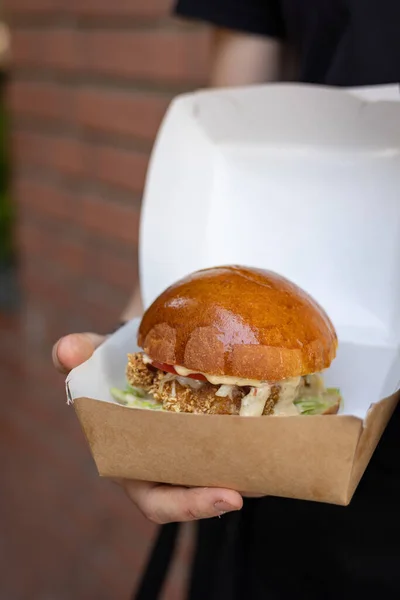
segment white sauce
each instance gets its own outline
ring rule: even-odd
[[[178,365],[172,365],[178,375],[183,377],[187,377],[192,374],[202,374],[212,385],[224,385],[258,387],[262,387],[266,385],[266,382],[258,380],[240,378],[232,376],[215,375],[211,375],[198,371],[194,371]],[[144,364],[150,364],[153,362],[151,358],[143,352],[142,355]]]
[[[174,365],[175,371],[182,377],[188,377],[188,375],[198,373],[204,376],[210,384],[222,386],[215,395],[225,397],[232,397],[231,386],[247,386],[252,388],[250,392],[242,398],[240,412],[240,416],[262,416],[266,402],[271,394],[272,385],[264,381],[246,379],[230,376],[216,376],[190,370],[184,367],[178,365]],[[280,389],[279,401],[275,404],[272,416],[298,416],[300,413],[293,401],[300,395],[299,390],[302,378],[300,376],[279,381]],[[307,377],[313,392],[317,394],[324,390],[324,383],[321,374],[312,374]],[[143,362],[150,365],[152,361],[147,355],[143,353]]]
[[[249,379],[245,379],[232,376],[215,375],[211,375],[195,371],[190,370],[182,366],[174,365],[174,368],[179,375],[186,377],[191,374],[199,373],[205,377],[211,384],[216,385],[233,385],[240,386],[261,387],[267,384],[262,381]]]
[[[267,401],[271,393],[271,386],[267,384],[264,384],[263,387],[257,388],[259,389],[253,388],[247,395],[242,398],[240,411],[239,414],[241,416],[262,416],[266,401]]]
[[[189,378],[179,376],[175,376],[173,375],[179,383],[183,386],[190,387],[195,390],[198,390],[205,385],[205,382]]]
[[[234,386],[226,385],[221,385],[217,391],[215,392],[215,396],[222,397],[229,397],[232,401],[233,397],[233,394]]]
[[[315,373],[310,375],[306,376],[306,379],[310,386],[307,390],[307,394],[315,395],[319,395],[323,393],[325,389],[324,381],[322,375],[319,373]]]
[[[142,354],[142,359],[144,364],[151,364],[152,362],[152,360],[147,354],[143,353]]]
[[[280,382],[280,393],[278,402],[275,405],[273,415],[276,416],[295,416],[300,414],[297,408],[293,403],[298,394],[299,388],[301,381],[301,377],[295,377],[293,378],[289,378]]]

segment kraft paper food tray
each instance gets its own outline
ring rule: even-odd
[[[222,486],[250,492],[343,504],[348,504],[398,400],[398,380],[400,369],[400,348],[382,348],[343,343],[333,365],[326,373],[326,382],[331,385],[340,385],[345,401],[342,414],[331,416],[268,417],[250,418],[231,416],[198,415],[148,411],[120,406],[114,403],[109,391],[112,386],[125,387],[126,354],[137,350],[135,343],[138,320],[131,322],[107,340],[86,363],[72,371],[67,382],[68,398],[73,404],[90,446],[99,474],[105,476],[147,480],[192,486]]]
[[[344,504],[348,504],[397,401],[399,384],[400,292],[400,150],[400,98],[397,86],[357,90],[333,90],[309,86],[277,85],[243,89],[200,92],[179,97],[168,110],[153,151],[145,189],[140,232],[140,274],[145,307],[170,283],[195,269],[219,264],[238,263],[270,268],[292,279],[317,298],[332,318],[339,335],[339,353],[327,375],[327,384],[340,387],[345,400],[344,413],[330,417],[248,418],[157,413],[120,407],[110,402],[109,387],[123,385],[126,354],[135,350],[134,323],[113,336],[88,363],[71,373],[67,385],[101,475],[139,478],[188,485],[223,485],[246,491]]]

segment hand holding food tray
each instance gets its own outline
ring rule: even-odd
[[[251,494],[262,494],[348,505],[397,403],[400,374],[400,199],[400,107],[398,89],[374,90],[361,101],[362,92],[291,85],[276,85],[196,93],[177,98],[167,113],[152,154],[142,209],[140,243],[141,287],[146,311],[143,320],[133,320],[113,335],[87,361],[68,375],[67,387],[100,475],[191,486],[227,487]],[[197,293],[187,302],[187,286]]]

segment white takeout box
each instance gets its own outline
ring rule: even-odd
[[[167,112],[154,147],[146,183],[140,234],[140,268],[142,293],[146,308],[170,283],[199,268],[232,263],[267,268],[284,275],[311,293],[329,314],[339,334],[339,354],[326,374],[326,384],[341,388],[345,406],[337,416],[249,418],[153,412],[117,406],[111,399],[109,387],[123,386],[127,352],[134,352],[137,322],[132,322],[108,339],[89,361],[71,372],[66,387],[86,435],[100,475],[141,479],[186,485],[225,486],[245,491],[348,505],[399,398],[400,362],[400,95],[398,85],[348,90],[289,84],[276,84],[239,89],[203,91],[178,97]]]

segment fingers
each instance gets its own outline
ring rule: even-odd
[[[240,494],[234,490],[214,488],[188,488],[154,484],[149,482],[125,481],[122,484],[131,500],[137,505],[146,518],[155,523],[160,524],[189,521],[219,516],[227,512],[240,510],[243,504],[243,500]]]
[[[92,333],[79,333],[68,335],[62,338],[53,346],[52,352],[52,356],[54,367],[62,373],[66,373],[87,360],[92,355],[94,351],[104,340],[104,336],[99,335]]]

